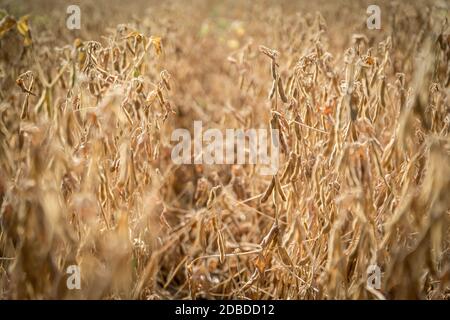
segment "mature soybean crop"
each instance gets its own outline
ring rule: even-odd
[[[97,299],[448,299],[450,278],[450,109],[449,105],[450,63],[449,6],[445,1],[381,2],[381,29],[369,30],[366,25],[365,1],[308,3],[300,1],[203,2],[159,4],[141,0],[125,5],[118,1],[81,2],[81,30],[69,30],[65,25],[67,3],[59,1],[0,2],[0,93],[0,299]],[[179,127],[192,131],[194,121],[202,121],[205,127],[222,130],[260,128],[279,130],[279,171],[272,175],[258,175],[259,164],[173,163],[171,133]],[[80,290],[70,290],[67,284],[70,266],[81,269]],[[378,270],[379,282],[374,287],[368,282],[369,270]]]

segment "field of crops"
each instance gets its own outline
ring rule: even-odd
[[[25,1],[0,0],[0,299],[450,299],[450,10],[449,1],[214,1],[65,1],[47,0]],[[173,158],[173,131],[180,128],[193,132],[194,121],[202,121],[203,127],[217,130],[263,128],[279,131],[279,170],[272,175],[260,175],[258,163],[177,163]],[[372,4],[380,6],[380,29],[369,29],[367,7]],[[80,6],[80,29],[69,29],[67,7],[73,4]],[[74,270],[79,272],[79,283],[73,282]]]

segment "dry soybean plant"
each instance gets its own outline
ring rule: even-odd
[[[448,4],[418,3],[383,3],[383,29],[368,31],[363,1],[344,5],[328,2],[295,8],[293,2],[262,2],[238,4],[194,1],[189,7],[183,2],[150,6],[147,12],[138,1],[125,9],[135,12],[125,21],[117,21],[117,27],[93,28],[95,21],[77,35],[44,19],[58,12],[39,13],[38,8],[24,6],[0,13],[0,299],[13,299],[446,299],[450,298],[450,106],[450,35]],[[269,127],[280,131],[280,169],[274,176],[258,176],[257,165],[176,165],[171,159],[171,132],[178,127],[192,129],[193,120],[201,120],[213,129]],[[68,267],[74,265],[81,269],[81,289],[71,291],[66,284]],[[376,265],[380,271],[380,287],[369,286],[367,269]],[[114,7],[100,1],[98,5],[106,13]],[[332,23],[337,14],[349,18]]]

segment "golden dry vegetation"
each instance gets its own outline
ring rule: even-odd
[[[368,1],[202,1],[161,3],[148,1],[77,1],[81,9],[81,30],[70,30],[65,27],[67,1],[1,1],[0,21],[0,299],[201,299],[448,299],[450,295],[450,144],[449,131],[450,37],[448,1],[381,1],[382,30],[369,30],[366,25]],[[210,129],[271,127],[281,129],[281,169],[274,177],[257,175],[256,165],[175,165],[171,159],[171,132],[178,127],[192,129],[193,120],[202,120]],[[81,267],[81,290],[68,290],[66,268],[73,264]],[[377,264],[381,270],[381,289],[366,286],[368,266]]]

